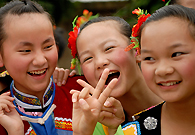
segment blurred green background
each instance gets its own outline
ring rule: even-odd
[[[118,16],[125,19],[130,25],[131,27],[135,24],[137,20],[137,16],[132,14],[132,12],[135,8],[139,7],[142,9],[146,10],[150,13],[152,13],[157,9],[165,5],[165,3],[160,0],[131,0],[121,1],[103,2],[97,1],[99,2],[73,2],[70,0],[34,0],[44,7],[45,10],[51,14],[55,22],[57,27],[61,27],[65,30],[64,37],[67,42],[68,38],[68,32],[72,30],[72,22],[76,15],[81,16],[84,9],[88,9],[89,11],[93,12],[93,15],[97,14],[98,12],[100,16],[112,15],[117,16]],[[68,68],[70,67],[70,63],[71,59],[70,50],[66,47],[65,46],[64,52],[62,56],[59,60],[58,65],[59,67]],[[11,0],[0,0],[0,6],[2,7],[6,3],[10,1]]]

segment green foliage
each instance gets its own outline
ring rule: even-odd
[[[135,23],[136,25],[137,19],[137,15],[132,14],[132,12],[133,10],[138,8],[138,7],[144,10],[145,11],[147,10],[148,13],[152,13],[156,10],[165,5],[165,3],[160,0],[154,0],[156,1],[152,0],[129,0],[128,4],[126,6],[119,10],[114,14],[112,15],[117,16],[118,16],[125,19],[130,25],[132,27]]]

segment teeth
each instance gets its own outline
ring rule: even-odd
[[[29,73],[34,74],[40,74],[44,73],[46,69],[45,69],[41,71],[32,71]]]
[[[179,82],[172,82],[168,83],[160,83],[164,86],[171,86],[177,84]]]
[[[117,72],[115,71],[111,72],[109,72],[109,75]]]

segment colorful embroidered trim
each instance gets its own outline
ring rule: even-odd
[[[55,117],[55,127],[58,129],[68,130],[72,131],[72,120],[71,119],[61,118]]]
[[[83,15],[79,17],[77,15],[74,19],[72,23],[73,27],[73,30],[70,32],[69,32],[68,36],[69,34],[68,43],[68,48],[71,49],[71,54],[73,57],[71,61],[71,69],[75,69],[76,64],[77,66],[78,71],[80,76],[81,74],[80,62],[77,55],[76,43],[77,37],[80,31],[80,26],[90,20],[94,18],[96,18],[100,15],[98,14],[97,14],[94,16],[91,15],[94,13],[87,11],[89,10],[84,9],[86,10],[83,10]]]
[[[47,103],[48,99],[49,100],[53,93],[54,87],[53,83],[52,83],[49,89],[45,95],[44,96],[44,104]]]
[[[138,15],[138,19],[137,24],[134,25],[132,29],[132,33],[130,38],[131,40],[131,44],[125,48],[125,51],[128,51],[132,49],[132,48],[136,48],[136,55],[139,55],[140,53],[139,39],[138,35],[139,35],[141,25],[143,24],[150,15],[151,14],[148,14],[146,10],[145,12],[139,8],[137,9],[136,9],[133,11],[132,12],[133,14],[137,14]]]
[[[25,103],[33,105],[40,106],[41,104],[40,100],[38,98],[28,97],[25,96],[15,91],[14,87],[12,87],[13,94],[16,98]],[[49,100],[53,93],[54,88],[54,84],[52,82],[51,85],[49,89],[45,95],[44,96],[44,103],[45,103]]]
[[[126,124],[123,126],[122,127],[122,128],[124,135],[141,135],[141,131],[139,122],[137,121],[132,121],[134,122],[130,122]]]
[[[2,71],[4,72],[0,73],[0,77],[6,77],[4,76],[8,75],[10,74],[6,71]]]

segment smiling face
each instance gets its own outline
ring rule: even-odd
[[[190,100],[190,99],[194,100],[195,98],[195,40],[190,33],[189,29],[195,29],[190,26],[188,22],[178,18],[174,17],[169,17],[156,21],[146,24],[141,34],[141,57],[142,59],[141,64],[142,72],[149,88],[155,93],[159,96],[166,101],[171,102],[181,101],[186,99]]]
[[[0,65],[4,64],[7,70],[13,79],[16,88],[24,93],[31,94],[36,96],[44,93],[45,90],[48,85],[52,74],[57,63],[57,51],[54,38],[53,33],[52,25],[48,18],[43,14],[30,13],[18,16],[16,15],[10,15],[6,16],[5,21],[4,29],[7,37],[2,47],[1,60]]]
[[[129,52],[125,52],[124,50],[129,44],[129,40],[131,40],[119,32],[118,23],[114,21],[103,21],[105,22],[100,22],[91,24],[82,30],[77,40],[77,47],[78,53],[80,60],[82,69],[85,76],[88,82],[94,87],[96,86],[99,79],[104,69],[107,68],[111,71],[109,77],[108,82],[114,77],[118,78],[118,82],[111,94],[111,96],[118,97],[122,96],[123,95],[128,91],[135,81],[136,71],[138,67],[136,63],[135,54],[133,51]]]

